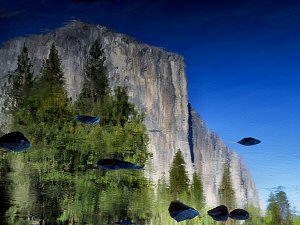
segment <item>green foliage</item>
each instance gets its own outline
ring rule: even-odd
[[[153,209],[152,224],[159,224],[172,225],[177,224],[175,220],[171,217],[168,211],[168,208],[170,204],[175,198],[173,193],[171,193],[170,188],[167,183],[164,177],[163,177],[158,181],[156,199],[155,204],[155,208]],[[194,208],[200,212],[200,216],[193,219],[180,222],[180,224],[187,225],[217,225],[217,223],[210,217],[204,213],[208,210],[204,207],[204,202],[201,203],[201,197],[199,203],[197,197],[193,193],[193,189],[201,186],[199,181],[201,180],[199,175],[193,174],[195,175],[194,180],[195,182],[192,183],[190,190],[191,194],[185,193],[187,194],[181,194],[179,200],[188,205]]]
[[[223,174],[221,182],[218,190],[219,204],[222,205],[226,205],[230,211],[236,208],[236,205],[235,192],[232,185],[230,169],[229,162],[226,162],[224,165]],[[229,225],[235,225],[237,221],[229,219],[227,223]],[[222,224],[226,224],[224,223],[222,222]]]
[[[282,190],[282,187],[278,187],[275,193],[271,193],[270,196],[268,200],[269,203],[268,208],[268,214],[270,218],[270,220],[268,224],[273,225],[291,225],[293,224],[293,220],[290,207],[289,204],[286,193]]]
[[[114,123],[124,126],[130,115],[132,115],[133,116],[135,112],[134,110],[134,106],[128,102],[129,96],[128,98],[127,92],[127,88],[118,86],[115,90],[115,94],[116,110],[116,122]]]
[[[12,225],[16,223],[14,206],[17,210],[17,214],[30,214],[33,220],[36,218],[43,220],[50,218],[46,223],[54,223],[55,218],[61,213],[60,199],[63,195],[65,189],[61,187],[69,187],[74,181],[73,177],[66,169],[69,163],[68,154],[64,149],[72,132],[73,123],[72,118],[73,114],[72,109],[64,88],[64,81],[61,70],[60,62],[54,45],[52,45],[49,56],[46,60],[42,68],[41,79],[36,81],[26,91],[29,93],[23,98],[21,103],[14,113],[11,130],[20,130],[27,136],[34,146],[30,151],[24,153],[23,157],[18,157],[14,154],[11,155],[10,164],[11,169],[16,167],[14,165],[23,164],[25,168],[20,171],[20,175],[24,170],[29,171],[23,175],[28,193],[24,193],[22,196],[27,199],[25,206],[21,200],[16,201],[19,205],[12,206],[7,213],[8,219]],[[18,173],[18,168],[13,170],[11,178],[12,184],[11,193],[12,197],[17,196],[20,191],[17,184],[20,180]],[[30,208],[26,206],[28,204]]]
[[[32,65],[30,59],[28,55],[28,50],[25,44],[18,58],[17,68],[12,72],[11,71],[8,75],[8,84],[10,88],[6,94],[7,96],[5,103],[5,105],[10,113],[14,113],[14,111],[18,108],[23,106],[21,105],[20,105],[23,101],[28,95],[28,90],[32,87],[33,81],[33,74]]]
[[[44,61],[41,74],[41,81],[44,85],[44,87],[51,90],[51,91],[57,87],[60,89],[63,88],[64,82],[63,72],[62,72],[60,60],[58,54],[58,52],[54,44],[52,44],[48,58]]]
[[[253,205],[254,204],[250,204],[249,206],[245,208],[249,213],[250,214],[250,218],[247,220],[245,222],[246,225],[265,225],[266,223],[265,218],[263,216],[263,212],[261,212],[261,210]]]
[[[33,81],[30,62],[27,49],[23,49],[18,61],[18,68],[10,78],[11,90],[14,95],[15,106],[12,119],[11,130],[18,130],[23,132],[33,144],[33,148],[23,153],[1,154],[1,172],[4,171],[5,177],[9,184],[7,189],[13,204],[6,213],[8,224],[112,224],[121,219],[131,220],[138,224],[161,224],[172,225],[176,223],[167,210],[171,201],[177,198],[186,204],[202,212],[206,211],[204,193],[201,177],[195,173],[190,186],[183,156],[180,150],[175,155],[170,171],[170,186],[163,178],[158,184],[156,194],[152,184],[144,176],[143,171],[103,171],[98,169],[96,165],[99,159],[108,158],[115,158],[124,160],[144,166],[151,155],[147,150],[148,138],[146,128],[143,123],[143,118],[128,100],[127,88],[123,87],[116,87],[111,95],[104,65],[105,58],[100,45],[96,41],[90,52],[85,71],[85,80],[83,90],[76,102],[72,103],[64,89],[65,83],[58,53],[54,45],[51,46],[50,52],[42,67],[40,79]],[[234,193],[230,178],[229,166],[225,165],[223,179],[219,190],[220,202],[232,208],[235,206]],[[91,126],[76,122],[73,117],[78,113],[99,116],[101,120],[100,124]],[[179,223],[185,225],[217,225],[209,216],[202,216],[192,220]],[[264,224],[259,216],[250,218],[247,224]],[[258,215],[255,208],[248,208],[251,214]],[[19,89],[22,80],[25,84],[24,89]]]
[[[274,225],[278,223],[279,224],[283,223],[282,222],[281,211],[279,204],[276,201],[275,195],[272,193],[271,193],[268,202],[269,200],[268,210],[271,216],[271,222],[270,224]]]
[[[109,125],[114,126],[119,125],[124,126],[126,122],[130,119],[130,120],[134,120],[138,119],[142,121],[140,116],[135,109],[133,104],[129,103],[128,99],[127,88],[118,86],[116,87],[114,92],[114,96],[109,95],[104,99],[95,103],[90,107],[93,114],[97,114],[101,119],[100,124],[104,126]],[[84,100],[84,98],[80,98],[75,104],[79,112],[86,113],[86,109],[81,111],[80,105],[89,105],[89,102]]]
[[[204,194],[203,185],[200,175],[196,173],[194,173],[191,187],[191,199],[192,199],[194,204],[198,210],[203,209],[204,209],[205,205],[205,198]]]
[[[221,183],[219,187],[218,193],[219,195],[219,204],[222,204],[227,206],[229,210],[233,210],[236,207],[235,192],[232,185],[231,176],[230,170],[229,163],[225,163],[224,165],[224,169]]]
[[[147,148],[148,138],[143,119],[129,102],[126,88],[117,87],[113,96],[108,92],[107,81],[104,86],[89,83],[94,88],[90,99],[80,98],[79,100],[84,106],[92,102],[91,107],[85,109],[86,113],[100,116],[102,124],[93,126],[78,123],[73,119],[81,104],[73,104],[68,97],[64,89],[65,83],[57,50],[53,44],[49,54],[42,67],[40,79],[34,81],[28,88],[24,96],[15,110],[12,120],[11,130],[21,130],[31,142],[34,147],[22,154],[14,153],[10,154],[7,165],[12,171],[8,178],[10,182],[10,199],[16,199],[15,204],[6,212],[8,224],[24,224],[26,218],[33,222],[37,221],[48,224],[70,223],[89,224],[111,224],[121,219],[132,219],[138,223],[145,223],[151,216],[153,188],[150,183],[146,180],[142,171],[100,171],[96,166],[98,160],[102,158],[117,158],[143,165],[150,156]],[[104,53],[96,43],[91,50],[91,57],[88,61],[87,70],[90,74],[89,79],[95,81],[96,72],[104,70],[103,63],[105,59],[98,52]],[[100,90],[103,86],[106,91]],[[23,185],[18,185],[21,180]]]
[[[129,103],[128,99],[127,88],[123,87],[116,87],[114,91],[114,97],[111,96],[107,73],[106,69],[104,65],[105,59],[103,50],[101,45],[96,40],[90,50],[90,54],[85,66],[85,75],[83,87],[78,99],[75,104],[75,108],[82,114],[91,113],[96,114],[101,117],[100,125],[112,125],[114,126],[119,125],[124,126],[130,117],[136,117],[137,115],[133,105]]]
[[[85,67],[85,77],[82,91],[79,97],[79,101],[77,103],[79,109],[84,113],[88,110],[93,107],[96,102],[101,102],[105,101],[107,97],[110,93],[109,83],[105,66],[104,67],[105,58],[103,50],[101,46],[96,39],[90,50],[90,54]]]
[[[174,196],[178,198],[179,195],[186,193],[189,191],[189,180],[185,166],[186,163],[185,162],[181,151],[179,150],[178,150],[174,157],[173,162],[170,169],[170,191]]]
[[[293,220],[293,225],[300,225],[300,217],[299,216],[295,216]]]
[[[158,182],[156,198],[155,199],[155,207],[153,211],[152,219],[152,223],[155,224],[160,224],[171,225],[175,224],[174,219],[169,215],[168,208],[170,204],[171,201],[174,200],[171,193],[170,194],[170,189],[164,177],[162,177]]]

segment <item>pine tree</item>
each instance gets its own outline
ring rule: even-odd
[[[63,120],[67,119],[70,120],[72,116],[70,113],[70,107],[69,109],[70,101],[68,98],[66,90],[64,88],[65,84],[65,80],[63,74],[61,66],[61,62],[58,55],[58,52],[54,44],[52,44],[48,57],[44,62],[41,71],[41,78],[35,84],[34,92],[32,94],[32,98],[36,99],[37,109],[36,108],[37,121],[53,123],[54,120],[58,123],[57,119]]]
[[[274,225],[276,224],[280,225],[282,224],[282,220],[280,207],[276,200],[275,194],[271,193],[268,201],[269,202],[268,209],[269,212],[271,216],[271,221],[270,225]]]
[[[18,57],[18,61],[16,70],[10,73],[9,72],[8,79],[9,89],[7,99],[5,103],[9,108],[12,111],[19,107],[22,102],[28,93],[33,84],[33,72],[32,65],[30,59],[28,55],[28,50],[26,46],[24,45],[20,54]]]
[[[229,210],[233,210],[236,206],[235,192],[232,185],[230,169],[229,163],[228,161],[224,164],[224,168],[222,180],[218,190],[219,198],[219,204],[225,205],[227,206]],[[235,225],[236,223],[236,221],[230,219],[227,223],[229,225]],[[225,223],[221,223],[224,224],[226,224]]]
[[[220,184],[218,193],[219,195],[219,204],[222,204],[227,206],[229,210],[233,210],[236,207],[235,192],[232,185],[230,169],[229,164],[228,162],[224,164],[224,170],[222,179],[221,184]]]
[[[127,88],[118,86],[115,90],[116,109],[116,119],[117,124],[121,124],[121,126],[125,126],[124,125],[128,120],[129,116],[133,114],[134,112],[134,106],[128,102],[129,98],[127,92]]]
[[[277,192],[276,195],[277,200],[281,209],[281,215],[283,219],[285,225],[289,225],[293,224],[292,220],[292,216],[290,206],[286,193],[283,191],[281,190]]]
[[[205,198],[204,194],[203,185],[200,175],[199,175],[196,173],[193,174],[193,179],[191,187],[191,194],[192,200],[193,200],[195,205],[199,210],[204,208],[205,206]]]
[[[52,90],[56,88],[63,89],[65,84],[65,80],[63,76],[60,59],[59,60],[58,52],[54,44],[52,44],[48,58],[46,60],[43,65],[41,75],[41,82],[46,85],[43,87]]]
[[[275,193],[276,194],[271,193],[268,201],[269,201],[268,209],[269,213],[271,216],[271,225],[291,225],[293,224],[293,220],[291,211],[288,199],[286,194],[284,191],[283,192],[281,187],[278,187]]]
[[[110,91],[106,68],[104,65],[105,59],[104,52],[101,46],[96,39],[90,50],[90,54],[87,61],[85,68],[85,77],[84,82],[83,89],[80,95],[80,98],[87,99],[91,99],[93,103],[104,101],[106,96],[109,95]]]
[[[178,195],[185,193],[187,193],[189,189],[189,180],[185,166],[186,163],[185,162],[181,151],[179,150],[178,150],[174,158],[170,171],[170,189],[171,193],[178,197]]]

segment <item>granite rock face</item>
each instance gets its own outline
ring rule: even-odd
[[[192,140],[194,151],[194,168],[197,173],[201,174],[206,195],[207,200],[211,205],[216,205],[218,200],[217,198],[218,188],[221,182],[225,163],[228,162],[230,166],[231,178],[236,195],[238,207],[242,207],[248,203],[252,203],[259,207],[259,200],[255,185],[251,175],[245,166],[240,156],[235,152],[227,148],[221,139],[213,132],[209,131],[204,122],[196,111],[190,107],[189,107],[191,123],[192,124],[191,131],[193,135]]]
[[[140,43],[126,35],[110,31],[105,27],[77,22],[73,22],[64,27],[55,30],[47,34],[37,35],[12,40],[6,43],[0,50],[0,85],[3,89],[7,77],[7,73],[15,69],[17,65],[17,58],[24,44],[28,47],[30,57],[34,66],[35,75],[39,76],[40,69],[43,61],[48,55],[51,44],[55,43],[60,56],[66,81],[66,88],[70,96],[74,101],[78,96],[82,87],[84,66],[91,46],[96,39],[102,44],[106,58],[106,62],[111,88],[120,85],[128,87],[130,101],[135,104],[139,111],[145,113],[145,124],[149,130],[156,130],[160,132],[149,132],[149,150],[154,154],[147,166],[146,172],[148,176],[155,181],[164,176],[168,177],[170,166],[177,149],[181,149],[187,164],[187,169],[190,177],[195,170],[202,175],[208,205],[216,204],[217,198],[217,189],[222,175],[224,159],[229,158],[231,167],[232,179],[237,195],[237,199],[240,204],[251,202],[258,206],[258,197],[253,179],[245,167],[238,154],[228,149],[216,134],[209,131],[200,117],[188,104],[188,91],[184,58],[174,53],[168,52],[163,49]],[[5,118],[2,112],[1,114],[2,124]]]

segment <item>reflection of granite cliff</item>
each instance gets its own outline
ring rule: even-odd
[[[230,158],[232,177],[237,196],[237,202],[241,205],[248,202],[258,205],[258,197],[252,177],[243,164],[238,154],[228,149],[216,134],[209,132],[203,121],[195,111],[188,106],[188,93],[184,59],[178,55],[159,48],[140,43],[125,35],[113,32],[104,27],[75,22],[47,34],[30,36],[25,38],[19,38],[8,42],[0,51],[0,85],[7,72],[16,69],[17,58],[24,43],[28,47],[30,56],[33,62],[35,74],[39,72],[43,60],[47,57],[50,46],[54,41],[60,55],[67,84],[67,90],[72,99],[76,99],[82,87],[83,75],[83,68],[91,45],[97,38],[105,48],[106,62],[111,86],[124,85],[128,87],[130,99],[139,109],[146,114],[145,122],[148,129],[158,129],[162,132],[149,132],[150,141],[149,148],[153,156],[148,166],[147,173],[153,180],[158,180],[163,174],[168,175],[169,168],[177,149],[182,149],[190,176],[196,170],[202,174],[208,204],[216,204],[217,198],[217,189],[222,176],[224,160]]]

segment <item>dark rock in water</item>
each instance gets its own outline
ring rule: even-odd
[[[128,169],[135,169],[142,170],[143,168],[143,167],[132,163],[116,159],[103,159],[98,161],[98,166],[102,169],[107,170],[111,170]]]
[[[188,219],[192,219],[200,214],[197,210],[186,205],[179,201],[175,200],[176,201],[172,201],[168,209],[171,216],[173,218],[178,222],[180,222]]]
[[[210,215],[215,221],[227,221],[228,219],[228,215],[229,217],[228,213],[229,213],[228,209],[225,205],[221,205],[217,207],[212,209],[207,212],[209,216]]]
[[[6,134],[1,137],[0,138],[0,147],[1,147],[7,150],[12,151],[19,152],[23,151],[32,147],[31,143],[28,140],[21,132],[13,132]]]
[[[261,143],[261,141],[251,137],[246,137],[248,138],[243,138],[243,139],[237,142],[238,143],[242,145],[249,146],[255,145]]]
[[[236,220],[245,220],[249,219],[249,214],[246,210],[242,209],[235,209],[229,213],[229,217]]]
[[[129,225],[137,225],[137,224],[130,221],[125,220],[121,220],[117,222],[114,223],[116,224]]]
[[[90,116],[82,115],[78,115],[75,117],[75,121],[76,120],[82,123],[89,124],[98,124],[100,122],[100,118],[98,117]]]

